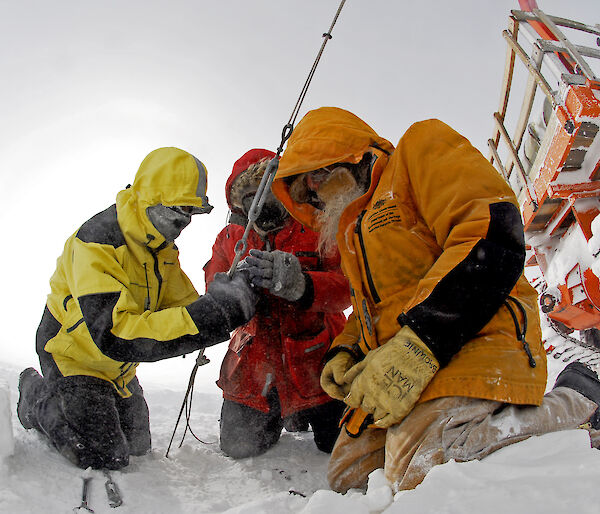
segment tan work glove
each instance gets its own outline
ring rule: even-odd
[[[350,385],[344,381],[344,376],[349,369],[357,363],[355,359],[348,351],[340,351],[326,363],[320,377],[320,383],[323,390],[331,397],[343,401],[350,391]]]
[[[439,368],[439,363],[431,351],[408,326],[404,327],[384,345],[369,352],[363,360],[351,368],[344,376],[344,381],[351,384],[350,392],[344,400],[349,407],[360,408],[366,412],[373,414],[376,427],[385,428],[401,421],[412,409]]]

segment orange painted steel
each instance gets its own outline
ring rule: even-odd
[[[505,37],[508,47],[499,111],[494,114],[495,126],[493,137],[489,140],[490,160],[511,185],[519,198],[528,247],[526,265],[539,267],[543,278],[540,302],[547,315],[570,330],[583,330],[600,327],[600,280],[591,268],[600,251],[593,255],[588,242],[593,239],[592,222],[600,213],[600,82],[583,56],[600,58],[600,50],[571,44],[559,27],[579,30],[596,37],[600,36],[600,27],[550,16],[539,10],[535,0],[518,0],[523,11],[512,11]],[[527,70],[528,84],[523,99],[519,121],[512,136],[505,126],[516,65],[520,60]],[[543,136],[535,139],[540,126],[530,120],[536,89],[542,90],[552,111],[547,119],[544,111]],[[554,92],[541,64],[550,62],[561,72],[555,78],[559,86]],[[579,245],[575,263],[569,262],[568,269],[561,269],[562,263],[556,260],[561,251],[573,261],[573,245]],[[528,155],[527,137],[538,146],[534,156]],[[528,32],[531,50],[527,51],[522,43],[524,30]],[[502,144],[507,155],[503,163],[501,156]]]

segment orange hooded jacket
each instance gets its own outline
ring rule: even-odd
[[[345,349],[363,354],[387,342],[403,325],[408,324],[433,351],[442,367],[422,395],[420,401],[449,396],[466,396],[520,404],[540,405],[546,384],[546,360],[542,343],[536,292],[523,276],[524,252],[523,230],[516,199],[511,189],[484,157],[463,137],[439,120],[429,120],[413,124],[400,140],[396,149],[360,119],[348,111],[331,107],[324,107],[310,112],[300,121],[289,140],[273,184],[273,191],[296,219],[315,230],[319,229],[316,218],[318,210],[309,203],[297,203],[290,194],[291,177],[339,162],[358,163],[368,151],[372,155],[370,187],[365,194],[347,206],[342,215],[337,236],[343,271],[351,283],[353,311],[343,331],[332,344],[332,350]]]

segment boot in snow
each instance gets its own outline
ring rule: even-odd
[[[35,369],[30,367],[22,371],[19,378],[18,390],[20,394],[17,406],[17,414],[20,422],[25,429],[39,428],[33,408],[39,399],[43,384],[43,378]]]
[[[594,429],[600,429],[600,380],[594,371],[580,362],[575,362],[569,363],[557,377],[554,387],[567,387],[573,389],[598,405],[599,407],[592,415],[589,421],[591,425]]]

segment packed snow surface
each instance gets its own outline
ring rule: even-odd
[[[481,461],[462,463],[451,462],[434,468],[417,489],[393,494],[379,469],[371,474],[367,491],[354,491],[341,495],[328,490],[326,472],[328,456],[315,448],[311,433],[283,433],[279,443],[263,456],[236,461],[223,455],[218,446],[218,421],[221,399],[217,394],[195,393],[191,421],[194,433],[205,442],[198,441],[188,434],[179,448],[183,427],[182,422],[168,458],[165,454],[185,392],[144,385],[150,409],[153,450],[148,456],[133,457],[127,469],[111,473],[122,493],[123,504],[114,510],[109,505],[104,486],[106,479],[99,471],[77,469],[56,452],[34,430],[26,431],[20,426],[16,414],[18,369],[11,364],[0,364],[0,451],[0,513],[68,512],[81,504],[83,477],[93,477],[87,503],[97,513],[235,513],[240,514],[285,513],[403,514],[437,512],[464,514],[549,513],[571,512],[597,514],[600,503],[600,451],[591,448],[586,431],[578,430],[549,434],[506,447]],[[549,358],[549,389],[564,364],[562,359]]]

